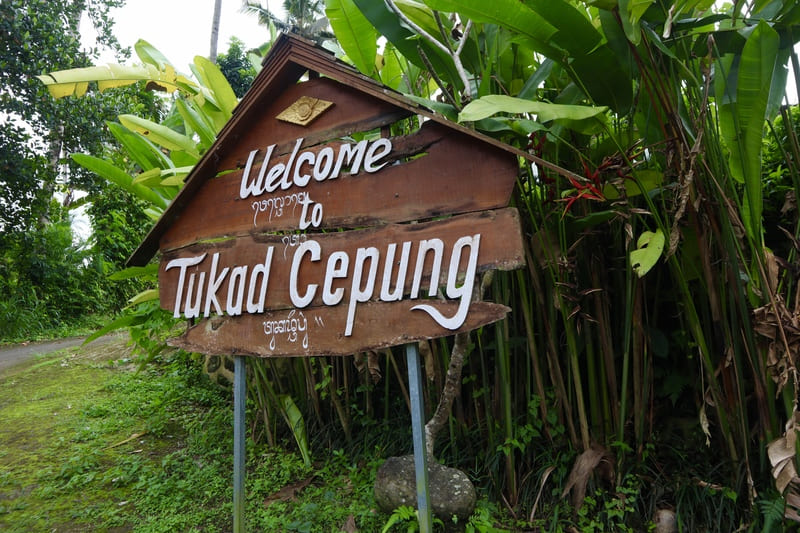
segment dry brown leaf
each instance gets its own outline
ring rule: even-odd
[[[549,466],[545,471],[540,482],[540,486],[533,506],[529,518],[529,522],[533,522],[534,518],[540,498],[542,494],[543,489],[546,482],[551,473],[556,469],[556,466]]]
[[[364,353],[358,353],[354,355],[353,360],[353,364],[359,374],[363,373],[365,368]]]
[[[786,192],[784,204],[781,208],[781,214],[785,215],[797,209],[797,204],[795,192],[792,190]]]
[[[708,448],[711,444],[710,437],[711,439],[710,427],[708,418],[705,409],[705,405],[702,405],[700,409],[699,416],[700,425],[702,430],[705,435],[706,439],[706,445]]]
[[[562,493],[562,498],[571,492],[571,502],[574,509],[576,510],[580,508],[585,498],[586,488],[589,479],[596,469],[608,480],[613,480],[613,458],[610,453],[600,445],[594,444],[577,457],[566,483],[565,487]]]
[[[795,477],[790,483],[787,491],[784,496],[785,498],[785,506],[784,517],[794,521],[800,523],[800,514],[798,514],[798,510],[800,510],[800,478]]]
[[[773,477],[775,478],[775,484],[777,489],[782,492],[796,476],[797,472],[795,468],[791,457],[790,457],[776,465],[772,470]]]
[[[678,527],[677,516],[673,509],[658,509],[654,514],[652,521],[655,526],[654,533],[677,533],[679,529]]]
[[[370,351],[367,355],[367,368],[370,376],[372,380],[373,384],[377,384],[380,380],[382,376],[380,370],[378,355],[377,351]]]
[[[357,353],[353,359],[353,363],[359,374],[368,373],[370,378],[374,384],[377,384],[380,380],[382,376],[380,370],[378,355],[377,351],[367,351],[369,352]]]
[[[776,295],[775,303],[758,308],[753,311],[753,317],[754,329],[759,336],[759,346],[767,355],[767,367],[771,377],[777,385],[776,390],[777,398],[789,380],[790,374],[796,366],[796,354],[800,353],[800,317],[795,313],[790,312],[781,298]]]
[[[297,494],[310,484],[315,476],[311,476],[305,479],[285,486],[276,492],[270,495],[265,499],[264,504],[265,507],[277,501],[291,502],[296,500]]]
[[[795,412],[793,417],[788,421],[785,427],[786,430],[783,436],[770,442],[767,447],[768,455],[772,467],[772,474],[775,479],[776,487],[780,493],[783,493],[792,480],[797,477],[797,473],[794,462],[797,437],[796,420],[799,413]]]
[[[776,292],[779,281],[779,266],[773,253],[769,250],[765,248],[764,251],[764,260],[766,264],[766,271],[770,290],[774,293]]]
[[[358,533],[358,529],[355,522],[354,515],[350,514],[344,524],[340,529],[341,532],[348,533]]]

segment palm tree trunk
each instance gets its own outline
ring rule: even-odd
[[[219,29],[221,14],[221,6],[222,0],[215,0],[211,31],[209,60],[216,64],[219,33]]]

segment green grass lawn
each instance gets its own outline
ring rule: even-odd
[[[233,414],[231,393],[212,384],[196,363],[186,357],[149,364],[141,369],[135,364],[123,336],[104,344],[72,348],[35,359],[0,373],[0,532],[137,532],[232,531]],[[377,510],[373,495],[375,473],[387,454],[406,454],[402,428],[379,425],[364,430],[348,444],[335,437],[340,428],[328,428],[329,438],[321,438],[316,427],[311,464],[306,465],[281,419],[272,427],[281,445],[247,442],[246,517],[248,532],[382,532],[417,531],[413,510],[403,507],[390,516]],[[561,496],[561,484],[537,485],[547,498],[533,521],[506,513],[503,506],[489,502],[484,492],[469,523],[461,524],[466,532],[533,531],[560,533],[579,531],[646,531],[646,514],[637,519],[642,528],[628,525],[641,513],[636,503],[642,494],[643,478],[628,473],[620,487],[608,495],[596,486],[579,512],[574,514]],[[705,491],[687,512],[710,524],[731,506],[731,492]],[[264,428],[252,423],[255,413],[248,413],[248,437]],[[706,526],[701,531],[722,531]]]
[[[229,393],[216,387],[187,360],[152,365],[137,371],[123,339],[100,346],[64,350],[8,370],[0,378],[0,530],[13,532],[142,531],[230,531],[232,522],[232,407]],[[342,453],[333,449],[322,462],[306,467],[295,450],[265,447],[248,441],[247,512],[248,531],[380,531],[389,518],[375,510],[372,493],[375,471],[382,458],[356,466]]]

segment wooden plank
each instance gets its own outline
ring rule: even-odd
[[[192,201],[195,194],[202,190],[206,182],[220,172],[244,167],[250,150],[276,143],[282,145],[305,135],[317,142],[386,126],[410,115],[407,110],[384,100],[365,98],[363,94],[330,78],[319,78],[295,84],[306,68],[290,61],[287,56],[288,50],[278,50],[277,64],[283,64],[280,70],[260,75],[247,95],[235,109],[233,118],[223,129],[212,147],[201,159],[187,178],[185,185],[156,224],[127,261],[128,265],[144,265],[156,251],[159,240]],[[279,121],[274,117],[301,96],[320,97],[324,94],[337,105],[311,124],[312,129]]]
[[[390,303],[372,302],[364,304],[356,316],[354,331],[350,337],[342,335],[347,318],[346,311],[342,306],[330,308],[320,307],[298,310],[269,312],[263,314],[205,319],[188,329],[182,336],[169,341],[170,345],[192,351],[215,355],[228,355],[266,357],[291,356],[315,356],[322,355],[343,356],[420,340],[435,338],[472,330],[504,318],[510,309],[503,305],[486,302],[477,302],[470,305],[467,321],[459,328],[453,331],[440,327],[423,312],[411,309],[416,302],[403,301]],[[435,306],[448,315],[454,313],[457,305],[452,302],[434,302]]]
[[[241,199],[240,194],[243,170],[208,181],[162,237],[160,244],[162,251],[176,248],[198,240],[223,236],[243,235],[251,232],[284,231],[299,228],[304,210],[301,203],[308,203],[305,220],[309,222],[313,205],[322,206],[320,228],[349,228],[426,219],[452,213],[461,213],[499,208],[507,205],[514,186],[518,168],[516,158],[512,155],[435,123],[430,123],[413,135],[392,139],[392,151],[386,159],[390,164],[374,174],[363,172],[352,176],[348,174],[321,182],[311,179],[306,187],[296,187]],[[327,143],[306,150],[317,155],[323,147],[332,147],[337,152],[339,143]],[[289,157],[270,158],[270,165],[285,163]],[[254,181],[259,169],[255,167],[249,171],[249,178]],[[419,157],[399,161],[415,154]],[[312,171],[306,166],[302,166],[305,172]]]
[[[524,151],[450,121],[415,102],[361,74],[350,66],[338,60],[330,53],[317,47],[313,43],[293,35],[283,34],[277,40],[264,61],[264,68],[256,79],[251,89],[234,111],[233,119],[223,128],[214,145],[203,157],[186,180],[186,184],[164,214],[127,261],[129,266],[146,264],[158,249],[159,240],[209,178],[216,175],[222,167],[219,163],[232,151],[241,146],[242,138],[260,115],[260,110],[295,85],[299,86],[309,82],[297,83],[303,73],[310,70],[351,89],[357,95],[355,99],[355,111],[372,100],[378,100],[390,108],[399,109],[399,116],[418,115],[426,120],[444,125],[451,131],[465,135],[518,157],[525,158],[562,175],[575,177],[572,172],[535,157]],[[237,161],[244,159],[241,153]]]
[[[309,145],[358,132],[368,131],[391,124],[409,115],[408,111],[385,101],[364,97],[363,93],[329,78],[318,78],[290,86],[274,99],[261,102],[261,106],[251,109],[246,121],[249,126],[246,131],[238,131],[232,143],[228,140],[226,152],[221,155],[216,167],[218,171],[244,167],[251,150],[274,144],[290,148],[296,138],[306,138]],[[275,118],[302,96],[317,98],[332,102],[333,106],[306,127],[282,121]]]
[[[473,273],[494,269],[513,269],[525,264],[519,216],[514,208],[462,215],[426,223],[396,224],[353,231],[310,234],[256,234],[223,241],[200,243],[164,254],[159,271],[161,306],[174,313],[185,314],[187,302],[199,311],[187,315],[236,314],[237,305],[243,313],[243,298],[262,299],[264,310],[293,308],[297,299],[289,292],[293,287],[298,295],[313,294],[313,299],[304,305],[322,306],[326,277],[337,267],[343,270],[329,281],[329,293],[342,289],[345,304],[358,292],[364,292],[370,279],[375,283],[369,299],[377,299],[386,285],[386,291],[394,293],[401,279],[404,295],[411,294],[415,283],[420,299],[429,293],[435,252],[419,257],[422,241],[437,239],[441,240],[438,286],[446,286],[451,277],[450,263],[461,277],[469,268],[469,255],[474,248],[477,252]],[[462,257],[455,257],[452,252],[460,238],[480,236],[472,245],[459,247]],[[389,279],[383,282],[390,244],[396,245]],[[331,264],[328,259],[336,252],[346,255],[347,263]],[[313,262],[310,242],[319,246],[319,259]],[[406,271],[401,276],[398,264],[403,256],[407,257]],[[363,267],[360,284],[352,280],[359,266]],[[268,265],[270,274],[257,277],[256,270],[265,270]],[[296,280],[292,280],[292,264],[297,261]],[[377,255],[377,266],[373,266],[374,259],[367,258],[367,253]],[[234,291],[229,295],[230,282],[235,274]],[[265,296],[259,297],[263,289]]]

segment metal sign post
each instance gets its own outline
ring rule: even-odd
[[[406,347],[406,351],[409,381],[409,391],[411,406],[412,432],[414,451],[417,490],[418,516],[420,528],[420,533],[432,533],[432,516],[430,499],[426,448],[424,426],[424,410],[419,352],[416,343],[408,343]]]
[[[160,306],[177,318],[183,316],[191,324],[181,337],[169,340],[172,346],[209,355],[235,354],[234,399],[234,532],[245,531],[245,357],[343,356],[473,330],[503,318],[511,309],[493,302],[471,301],[476,274],[494,269],[509,270],[524,266],[526,255],[519,213],[508,205],[519,171],[519,158],[528,154],[448,121],[363,76],[304,39],[285,34],[276,39],[256,81],[214,143],[186,176],[184,187],[128,261],[128,266],[145,266],[158,249],[161,255],[158,273]],[[407,345],[420,525],[422,533],[433,531],[428,490],[421,375],[417,345]],[[391,137],[392,125],[418,115],[427,119],[417,132]],[[345,143],[342,138],[379,128],[388,135]],[[444,291],[445,299],[431,298]]]
[[[245,358],[241,356],[235,356],[234,377],[234,450],[233,497],[233,533],[244,533],[245,529],[244,517],[245,487],[245,413],[246,385],[246,371]]]

